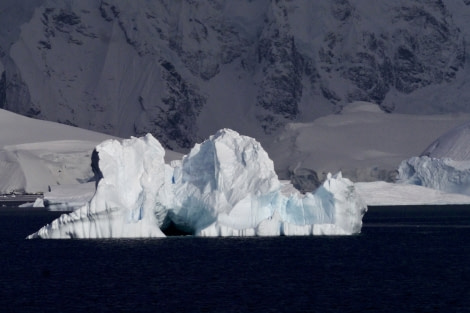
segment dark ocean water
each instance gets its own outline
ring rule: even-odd
[[[365,217],[362,234],[353,236],[311,237],[239,238],[210,238],[176,237],[163,239],[117,240],[24,240],[26,236],[52,220],[59,214],[36,209],[0,208],[0,312],[470,312],[470,206],[440,206],[436,207],[394,207],[370,208]]]

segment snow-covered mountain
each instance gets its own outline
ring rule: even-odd
[[[280,0],[234,1],[222,0],[202,1],[38,0],[27,1],[3,0],[0,4],[0,107],[29,116],[64,123],[123,137],[153,133],[166,147],[185,151],[217,130],[228,127],[267,143],[276,131],[289,122],[310,122],[321,116],[342,110],[349,103],[356,100],[375,102],[383,111],[403,113],[436,113],[470,111],[468,46],[470,2],[462,0],[401,0],[397,1],[335,0]]]

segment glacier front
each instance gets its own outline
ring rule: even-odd
[[[89,238],[164,237],[166,228],[174,227],[183,233],[200,236],[258,236],[335,234],[347,235],[360,233],[362,225],[362,218],[366,211],[366,205],[355,190],[354,184],[340,174],[328,176],[325,182],[313,193],[300,194],[290,183],[278,180],[272,160],[256,140],[229,129],[222,129],[201,144],[196,144],[189,154],[178,160],[165,163],[164,158],[165,151],[159,142],[150,134],[140,138],[132,137],[121,142],[113,139],[105,141],[96,147],[97,157],[93,162],[95,174],[100,177],[93,197],[87,204],[68,214],[64,214],[27,238]]]

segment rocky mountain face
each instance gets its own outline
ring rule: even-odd
[[[152,132],[166,147],[183,151],[219,128],[229,127],[245,134],[266,140],[287,123],[309,121],[332,112],[340,113],[343,107],[355,100],[372,101],[387,112],[432,113],[470,111],[470,95],[466,87],[469,75],[467,52],[470,6],[469,1],[451,0],[317,0],[246,0],[240,1],[218,0],[197,1],[169,0],[154,1],[88,0],[36,0],[19,4],[14,0],[4,0],[0,5],[0,108],[42,119],[55,121],[125,137]]]

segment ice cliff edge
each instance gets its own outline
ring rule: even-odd
[[[355,190],[353,183],[339,174],[329,177],[314,193],[301,194],[288,183],[279,181],[273,163],[266,152],[256,140],[229,129],[222,129],[201,144],[197,144],[182,160],[166,164],[164,160],[165,151],[159,142],[150,134],[140,138],[133,137],[122,141],[107,140],[97,146],[99,172],[101,177],[97,185],[95,195],[86,205],[68,214],[64,214],[27,238],[114,238],[137,237],[165,237],[164,232],[170,225],[186,233],[201,236],[259,236],[337,234],[348,235],[360,232],[366,206]]]

